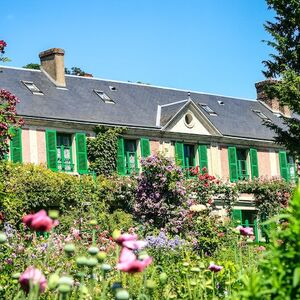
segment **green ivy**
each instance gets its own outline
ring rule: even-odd
[[[95,138],[91,138],[87,140],[87,145],[88,159],[90,163],[90,170],[94,172],[98,175],[102,174],[108,176],[113,174],[116,170],[117,148],[117,142],[120,134],[124,133],[125,129],[123,128],[107,128],[103,126],[97,126],[95,130],[96,136]]]

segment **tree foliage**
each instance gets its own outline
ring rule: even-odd
[[[34,63],[28,63],[30,64],[26,64],[26,65],[22,67],[28,69],[40,70],[40,64]]]
[[[90,163],[90,169],[98,175],[109,175],[113,174],[116,170],[117,148],[117,143],[119,135],[124,132],[124,128],[106,128],[103,126],[97,126],[95,132],[97,136],[93,139],[88,139],[87,144],[88,159]]]
[[[280,80],[273,82],[273,84],[266,88],[266,92],[269,97],[279,99],[281,105],[287,105],[296,115],[293,114],[291,118],[282,116],[284,126],[278,126],[272,123],[265,124],[277,133],[276,142],[285,146],[294,156],[299,157],[300,153],[299,141],[300,135],[300,44],[300,2],[297,0],[267,0],[268,7],[274,10],[276,14],[274,21],[267,21],[264,26],[266,31],[271,35],[272,39],[265,42],[276,51],[270,55],[270,59],[263,61],[266,68],[263,72],[266,77]]]

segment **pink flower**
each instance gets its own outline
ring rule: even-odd
[[[224,268],[221,266],[215,265],[212,261],[212,264],[211,262],[208,268],[210,271],[214,272],[218,272],[222,270]]]
[[[240,227],[239,230],[241,235],[245,236],[249,236],[253,235],[253,228],[249,227]]]
[[[24,216],[22,220],[25,225],[30,228],[36,231],[44,232],[45,231],[51,231],[52,227],[57,225],[57,222],[53,221],[49,216],[48,218],[46,211],[44,210],[40,210],[40,211],[34,214],[31,214]]]
[[[259,248],[258,246],[256,250],[259,252],[260,251],[264,251],[267,249],[263,246],[259,246]]]
[[[32,267],[29,267],[20,275],[19,282],[23,290],[28,293],[32,285],[36,285],[37,284],[39,286],[39,290],[40,292],[44,292],[46,288],[47,283],[46,279],[40,270],[37,269],[31,266]]]
[[[122,270],[120,271],[131,273],[142,272],[147,266],[151,264],[153,258],[149,257],[148,257],[142,260],[137,259],[136,255],[133,252],[133,251],[125,247],[123,248],[122,248],[119,260],[119,262],[117,265],[117,269]]]
[[[128,248],[132,250],[138,250],[144,248],[147,244],[147,242],[145,241],[139,240],[137,241],[124,241],[122,244],[122,246]]]
[[[120,235],[116,240],[116,241],[119,245],[123,246],[123,243],[129,241],[134,241],[139,237],[135,234],[128,234],[127,233]]]

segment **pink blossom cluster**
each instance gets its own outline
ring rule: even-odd
[[[121,252],[119,258],[119,262],[117,265],[117,269],[122,270],[120,271],[131,273],[142,272],[147,266],[151,264],[152,258],[148,256],[143,259],[138,258],[134,251],[139,250],[143,248],[147,245],[146,241],[137,240],[138,236],[135,234],[121,234],[115,241],[122,247]]]
[[[25,225],[33,230],[40,232],[47,232],[51,231],[52,227],[56,226],[58,224],[57,221],[53,221],[47,214],[45,210],[41,210],[35,214],[31,214],[24,216],[22,220]]]

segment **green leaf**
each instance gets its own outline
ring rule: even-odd
[[[294,288],[299,285],[300,277],[300,267],[298,267],[294,269],[293,280],[293,286]]]

